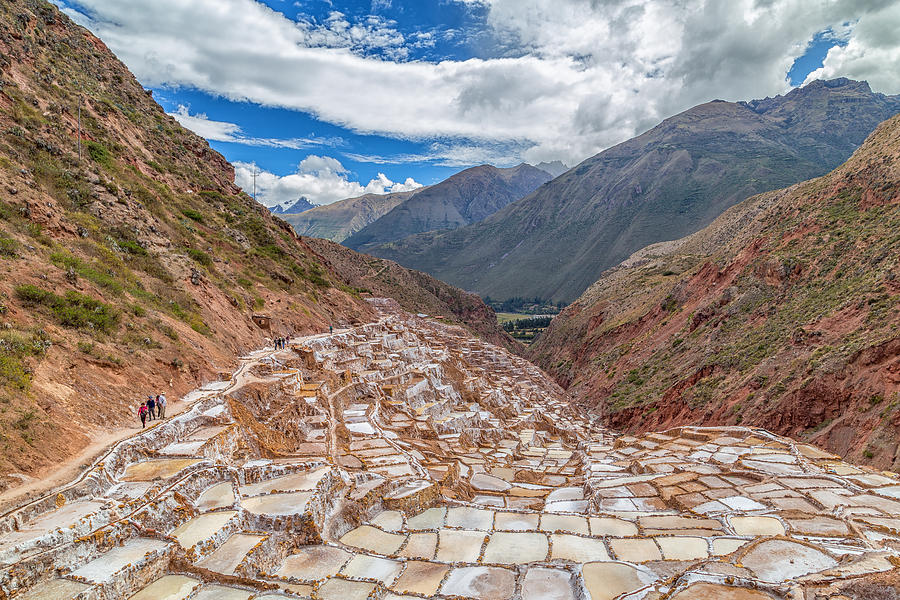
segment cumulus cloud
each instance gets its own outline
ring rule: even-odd
[[[257,200],[262,204],[270,207],[296,200],[302,196],[315,204],[329,204],[341,199],[358,196],[368,193],[381,194],[413,190],[423,186],[412,178],[408,178],[403,182],[394,182],[382,173],[364,185],[357,181],[351,181],[347,170],[338,159],[326,156],[308,155],[298,166],[296,173],[282,176],[258,169],[254,164],[239,162],[235,164],[235,182],[248,193],[252,193],[254,188],[253,177],[254,169],[256,173],[256,188]]]
[[[497,144],[513,144],[528,162],[559,159],[570,165],[642,131],[674,113],[715,98],[737,101],[787,92],[786,73],[818,32],[841,31],[847,46],[832,49],[817,76],[866,77],[878,92],[900,93],[900,4],[892,0],[832,0],[825,2],[795,0],[463,0],[487,15],[487,26],[503,55],[499,58],[433,62],[407,60],[409,47],[427,38],[405,38],[391,23],[379,18],[352,22],[336,11],[321,23],[293,21],[253,0],[159,0],[136,3],[130,0],[77,0],[84,11],[80,18],[116,52],[147,86],[188,86],[231,99],[306,111],[323,120],[355,131],[417,140],[454,139],[483,150]]]

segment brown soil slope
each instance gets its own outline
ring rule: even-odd
[[[684,239],[649,246],[607,273],[554,321],[532,350],[532,357],[571,391],[586,409],[602,414],[612,427],[640,431],[657,430],[685,423],[757,425],[818,444],[857,460],[895,469],[900,465],[898,426],[900,418],[900,116],[884,122],[846,163],[826,176],[752,198],[730,209],[705,229]]]
[[[298,238],[288,224],[274,217],[235,186],[233,169],[225,159],[167,115],[102,42],[44,1],[14,0],[0,6],[0,379],[0,489],[73,456],[108,429],[134,424],[138,399],[163,390],[173,398],[233,367],[236,356],[279,334],[312,332],[372,318],[370,307],[350,285],[354,254],[333,265]],[[271,329],[261,329],[250,317],[258,312],[271,318]],[[388,295],[402,291],[385,285],[378,290]]]

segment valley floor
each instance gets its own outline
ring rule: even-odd
[[[39,599],[229,600],[307,598],[338,600],[437,598],[508,599],[732,599],[890,598],[900,584],[900,480],[896,474],[851,465],[826,452],[759,429],[686,427],[637,437],[617,435],[575,413],[565,392],[533,365],[456,328],[403,313],[392,300],[372,300],[381,320],[354,329],[296,339],[283,351],[264,349],[246,357],[230,380],[209,384],[184,398],[185,411],[115,444],[74,482],[0,517],[0,597]]]

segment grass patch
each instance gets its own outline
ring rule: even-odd
[[[41,332],[35,334],[27,335],[13,331],[2,331],[0,335],[0,383],[4,386],[23,390],[28,388],[31,380],[31,371],[26,367],[25,359],[29,357],[42,357],[50,343],[45,333]]]
[[[198,223],[204,223],[204,215],[200,212],[193,209],[187,208],[181,210],[182,214],[189,219]]]
[[[62,326],[70,328],[91,330],[106,333],[113,331],[118,326],[119,318],[119,313],[114,307],[75,291],[68,291],[62,296],[30,284],[16,286],[15,291],[18,298],[26,304],[34,306],[40,306],[48,310]]]

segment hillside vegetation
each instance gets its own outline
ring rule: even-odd
[[[846,163],[828,175],[781,190],[756,196],[728,210],[705,229],[684,239],[647,247],[605,274],[557,318],[533,346],[531,357],[573,393],[584,408],[604,417],[612,427],[645,432],[688,423],[755,425],[814,442],[853,459],[896,470],[900,464],[897,433],[900,420],[900,116],[896,116],[880,126]]]
[[[373,313],[346,275],[297,237],[288,224],[276,218],[235,186],[232,166],[201,139],[170,118],[101,41],[41,0],[14,0],[0,5],[0,339],[0,472],[11,473],[0,486],[13,484],[75,454],[103,432],[135,423],[137,402],[148,394],[164,391],[174,398],[234,366],[236,357],[277,335],[311,333],[370,319]],[[250,316],[260,312],[272,318],[271,330],[259,329]],[[487,327],[504,336],[491,315]],[[449,321],[466,320],[446,308]],[[401,291],[385,285],[378,290],[385,294]],[[346,270],[353,256],[337,266]],[[447,288],[446,297],[462,292]]]

